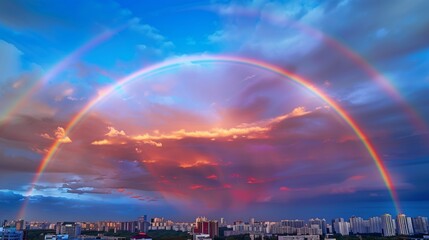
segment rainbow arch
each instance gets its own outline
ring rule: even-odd
[[[248,8],[239,6],[235,6],[233,11],[229,12],[225,12],[225,14],[237,14],[240,16],[255,17],[259,17],[263,20],[265,20],[272,25],[283,26],[287,26],[296,29],[310,37],[317,39],[326,44],[326,45],[340,53],[366,73],[374,81],[396,102],[403,112],[407,114],[408,120],[412,123],[416,130],[419,130],[425,133],[429,133],[429,125],[417,110],[410,105],[398,89],[394,87],[391,80],[382,75],[379,71],[358,53],[348,47],[343,43],[332,36],[329,35],[316,28],[304,23],[282,15],[271,14],[264,12],[260,12],[257,8],[253,7]],[[424,138],[429,142],[429,138]]]
[[[96,105],[112,93],[121,87],[134,81],[142,78],[147,77],[175,68],[189,64],[222,62],[227,63],[234,63],[246,65],[270,71],[279,75],[290,79],[299,85],[303,87],[326,103],[348,124],[367,150],[379,172],[384,183],[391,197],[396,210],[399,214],[401,211],[399,201],[392,179],[381,157],[377,152],[373,144],[363,130],[351,116],[337,103],[325,93],[312,85],[310,81],[298,75],[274,65],[254,59],[235,56],[219,55],[196,55],[173,59],[161,63],[145,67],[121,79],[115,84],[99,92],[97,96],[85,105],[70,121],[65,129],[67,136],[89,111]],[[27,192],[27,196],[32,194],[33,186],[37,183],[47,166],[61,146],[60,140],[55,140],[42,160],[33,179],[30,190]],[[25,201],[18,216],[23,217],[27,203]]]

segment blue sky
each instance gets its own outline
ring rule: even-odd
[[[350,127],[327,103],[288,78],[255,66],[224,62],[188,62],[189,57],[228,56],[271,64],[304,78],[344,110],[366,134],[386,166],[403,211],[410,216],[429,215],[428,171],[429,167],[429,96],[429,54],[427,1],[149,1],[0,1],[0,211],[4,218],[12,219],[20,216],[26,219],[66,220],[133,219],[140,215],[162,216],[176,220],[189,220],[198,215],[235,219],[251,217],[266,219],[380,215],[386,212],[396,214],[389,192],[370,156]],[[70,132],[67,124],[103,90],[138,70],[175,59],[184,60],[179,66],[147,77],[137,79],[106,96],[85,115]],[[62,142],[37,182],[32,181],[39,167],[54,142]]]

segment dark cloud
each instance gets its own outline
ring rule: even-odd
[[[140,204],[140,202],[129,203],[120,203],[108,202],[100,200],[95,201],[95,200],[88,201],[81,199],[74,199],[62,197],[48,197],[37,195],[28,199],[28,202],[26,219],[31,220],[39,220],[40,216],[44,216],[43,220],[50,221],[81,221],[85,220],[89,221],[93,221],[109,219],[113,216],[118,220],[127,221],[136,219],[140,216],[146,214],[154,214],[156,213]],[[13,219],[18,215],[17,209],[19,209],[27,198],[17,193],[0,191],[1,210],[4,218]],[[169,206],[164,205],[164,209],[158,213],[163,214],[177,212]],[[109,212],[105,210],[109,208]],[[75,215],[78,211],[79,215]]]

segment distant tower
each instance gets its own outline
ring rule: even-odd
[[[379,217],[371,217],[369,220],[369,233],[382,233],[382,229],[381,218]]]
[[[65,234],[69,236],[69,239],[73,239],[78,237],[81,233],[81,228],[79,224],[74,222],[62,222],[64,223],[60,223],[60,230],[59,234],[65,235]]]
[[[251,218],[250,221],[250,225],[254,225],[255,223],[255,218]]]
[[[220,221],[220,225],[222,226],[226,225],[225,219],[223,218],[221,218]]]
[[[394,222],[390,214],[385,214],[381,216],[382,230],[383,236],[395,236],[395,229]]]
[[[197,218],[196,219],[196,226],[194,229],[194,234],[209,234],[211,238],[213,238],[217,236],[219,236],[219,228],[218,221],[214,220],[212,220],[208,221],[207,218],[203,217],[199,217]]]
[[[354,234],[359,234],[366,233],[364,229],[364,220],[360,217],[352,216],[350,219],[351,232]]]
[[[398,235],[409,235],[409,231],[408,226],[407,219],[405,214],[398,214],[396,220],[397,227],[397,231]]]
[[[16,230],[21,231],[25,229],[24,220],[21,219],[17,221],[16,222],[15,224]]]

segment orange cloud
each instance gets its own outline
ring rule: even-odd
[[[110,145],[114,143],[106,139],[102,139],[104,140],[94,141],[90,144],[95,145]]]
[[[54,137],[50,136],[48,133],[44,133],[40,135],[41,137],[52,140],[56,140],[60,142],[61,143],[71,143],[72,141],[67,135],[66,137],[66,133],[65,129],[61,127],[57,127],[56,131],[55,129],[54,132]]]
[[[179,166],[182,168],[188,168],[201,166],[205,165],[212,166],[216,166],[219,164],[212,162],[211,162],[207,160],[201,159],[203,160],[198,160],[194,162],[190,163],[181,163]]]
[[[145,144],[147,144],[158,147],[162,147],[162,143],[151,140],[148,140],[143,142]]]
[[[225,139],[228,141],[234,141],[235,139],[242,138],[260,139],[267,138],[266,133],[270,131],[274,125],[286,119],[305,115],[311,113],[303,107],[297,107],[290,113],[266,120],[252,123],[244,123],[232,128],[213,128],[209,130],[202,130],[188,131],[184,129],[173,131],[169,133],[162,133],[158,130],[148,133],[140,134],[132,136],[126,134],[123,130],[119,131],[113,127],[109,126],[109,132],[104,135],[111,137],[121,137],[121,139],[127,138],[126,139],[143,143],[158,147],[162,147],[162,143],[159,141],[166,140],[179,140],[187,138],[201,138],[213,140],[220,139]],[[116,144],[116,141],[106,140],[99,140],[92,143],[94,145],[99,145]]]
[[[109,132],[104,135],[111,137],[124,136],[126,135],[124,131],[122,130],[120,130],[120,131],[111,126],[108,127]]]
[[[241,136],[241,137],[254,138],[266,138],[265,133],[271,130],[272,125],[280,122],[286,119],[294,117],[302,116],[312,112],[306,111],[304,107],[297,107],[290,113],[274,118],[263,121],[252,123],[244,123],[232,128],[214,128],[210,130],[206,130],[188,131],[184,129],[177,130],[167,134],[160,134],[158,130],[152,134],[145,133],[140,135],[132,136],[130,138],[136,141],[171,140],[178,140],[186,138],[205,138],[213,140],[220,138],[227,138],[236,139]]]

